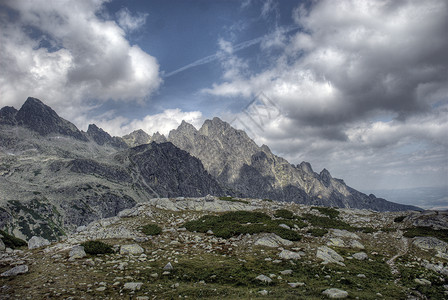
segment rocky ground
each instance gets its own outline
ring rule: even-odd
[[[314,299],[337,298],[362,299],[448,299],[448,244],[443,241],[447,223],[447,214],[406,212],[380,213],[366,210],[328,209],[257,199],[220,199],[208,196],[204,198],[153,199],[121,212],[117,217],[102,219],[78,228],[76,232],[56,243],[49,243],[40,237],[28,241],[28,248],[10,249],[0,243],[0,299],[120,299],[223,298]],[[281,237],[274,232],[235,235],[228,238],[221,237],[211,228],[205,232],[188,231],[188,223],[206,215],[221,215],[234,211],[263,212],[271,218],[270,222],[286,230],[280,233],[293,231],[302,237],[293,241]],[[96,255],[86,254],[82,242],[99,240],[113,246],[114,253]],[[409,237],[410,228],[423,228],[431,228],[421,237]],[[142,226],[154,223],[162,232],[144,232]],[[285,210],[292,212],[292,217],[286,214]]]

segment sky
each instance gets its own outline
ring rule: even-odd
[[[423,187],[448,187],[448,2],[444,0],[407,1],[397,0],[324,0],[320,1],[256,0],[153,0],[149,1],[93,0],[0,0],[0,106],[20,107],[29,95],[38,98],[84,131],[93,122],[113,135],[121,136],[140,128],[151,134],[158,131],[166,135],[184,120],[199,128],[205,119],[217,116],[246,131],[259,145],[266,144],[276,154],[295,164],[308,160],[318,173],[324,168],[358,190],[401,189]]]

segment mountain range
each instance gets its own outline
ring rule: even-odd
[[[29,97],[19,110],[12,107],[3,107],[0,111],[0,228],[26,239],[36,234],[53,240],[95,220],[114,216],[124,209],[132,207],[151,198],[198,197],[207,195],[260,198],[311,205],[364,209],[379,211],[421,210],[417,207],[395,203],[370,195],[364,194],[346,185],[343,180],[333,178],[326,168],[317,174],[307,162],[295,165],[272,153],[267,145],[259,147],[244,131],[238,130],[218,118],[206,120],[199,130],[184,121],[166,137],[158,133],[151,136],[141,130],[135,131],[123,137],[113,137],[94,124],[89,125],[87,132],[83,132],[70,122],[58,116],[55,111],[38,99]]]

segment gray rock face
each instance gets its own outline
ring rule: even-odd
[[[20,125],[37,132],[41,135],[56,134],[60,134],[72,137],[79,140],[88,141],[84,134],[80,131],[70,122],[59,117],[56,112],[36,98],[29,97],[15,116],[16,123]]]
[[[0,124],[11,125],[16,125],[17,123],[15,117],[18,111],[13,107],[9,107],[7,106],[0,109]]]
[[[150,143],[151,141],[150,142],[151,137],[144,131],[140,129],[135,131],[131,133],[122,137],[122,138],[126,143],[129,147],[133,147],[141,145]]]
[[[36,236],[33,236],[28,242],[28,249],[34,249],[42,247],[49,245],[50,245],[50,242],[44,238]]]
[[[26,265],[20,265],[11,269],[0,274],[1,277],[6,277],[15,276],[21,274],[23,274],[28,272],[28,266]]]
[[[413,214],[409,216],[403,221],[411,225],[419,227],[430,227],[437,230],[444,229],[448,229],[448,211],[424,211],[422,212]]]
[[[322,292],[322,294],[327,296],[329,298],[336,299],[340,299],[348,297],[348,292],[335,288],[330,288],[332,289],[328,289]]]
[[[94,124],[90,124],[87,131],[87,135],[91,138],[99,145],[109,145],[113,147],[125,149],[129,147],[128,146],[125,141],[121,138],[117,137],[112,137],[106,132],[102,129],[98,127]]]

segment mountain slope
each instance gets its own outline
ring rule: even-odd
[[[215,177],[221,184],[241,193],[248,197],[269,198],[274,200],[326,206],[331,206],[351,208],[370,209],[381,211],[415,210],[419,208],[394,203],[378,198],[373,195],[368,196],[347,186],[343,180],[333,178],[325,168],[320,174],[314,172],[309,163],[303,162],[299,165],[295,166],[279,156],[274,155],[266,145],[259,147],[247,135],[244,131],[237,130],[218,118],[211,120],[206,120],[201,128],[197,130],[191,125],[184,122],[175,130],[170,131],[168,140],[180,148],[199,158],[211,175]]]

